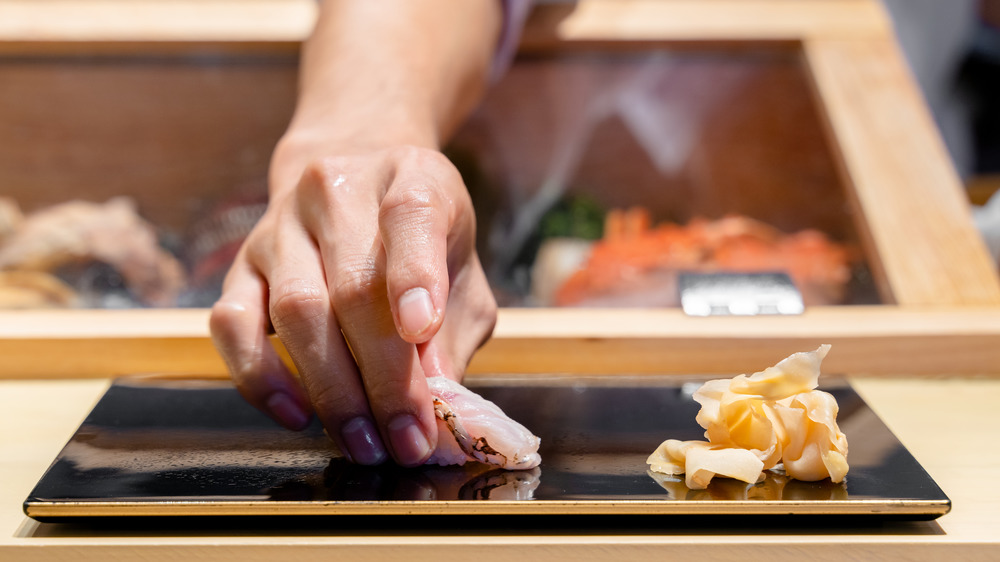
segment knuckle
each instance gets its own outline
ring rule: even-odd
[[[211,307],[209,325],[211,333],[217,337],[225,337],[230,335],[238,325],[242,322],[246,314],[245,309],[236,303],[220,299]]]
[[[336,155],[325,155],[309,160],[306,164],[303,175],[315,181],[320,184],[327,184],[333,182],[339,176],[346,172],[350,164],[350,160],[342,156]]]
[[[440,206],[440,198],[431,187],[424,184],[410,184],[391,190],[383,199],[379,208],[379,225],[391,224],[398,227],[417,227],[434,217]]]
[[[398,299],[409,290],[418,287],[434,292],[447,282],[447,272],[444,265],[440,265],[420,256],[404,256],[389,263],[387,269],[387,276],[386,287],[394,300]]]
[[[496,299],[484,275],[474,273],[468,282],[471,284],[468,297],[461,300],[460,307],[463,321],[459,323],[461,336],[467,345],[472,345],[472,350],[477,349],[487,342],[493,333],[497,322],[498,312],[498,307]]]
[[[288,229],[284,226],[292,222],[289,218],[290,210],[284,199],[278,199],[270,202],[266,211],[250,231],[243,243],[239,254],[248,262],[258,268],[265,267],[271,257],[277,255],[289,245]]]
[[[250,321],[249,311],[237,303],[221,300],[213,305],[210,314],[209,325],[213,343],[224,361],[232,379],[239,386],[256,377],[259,371],[256,361],[256,357],[240,352],[242,346],[240,340],[240,327]]]
[[[406,399],[406,387],[404,383],[397,379],[389,376],[374,376],[365,378],[365,388],[368,396],[373,405],[380,405],[384,409],[404,409],[404,403]]]
[[[345,259],[340,263],[332,284],[332,300],[335,308],[344,308],[359,305],[367,305],[375,302],[380,294],[384,294],[384,288],[385,282],[372,260],[365,258]]]
[[[347,392],[339,385],[329,385],[316,388],[309,388],[310,400],[315,410],[322,416],[326,418],[333,417],[337,419],[347,419],[354,416],[358,409],[358,400]]]
[[[495,300],[489,293],[486,296],[464,304],[462,312],[465,316],[463,335],[464,340],[472,345],[474,349],[478,349],[490,339],[495,329],[498,313],[498,307]]]
[[[492,293],[487,293],[484,297],[477,300],[479,305],[476,314],[477,318],[481,324],[488,324],[490,332],[495,326],[498,313],[498,305]]]
[[[340,156],[325,156],[315,158],[307,162],[303,170],[298,192],[309,200],[314,197],[318,197],[322,200],[333,200],[341,190],[336,189],[351,172],[351,163],[347,158]]]
[[[304,170],[301,181],[295,190],[296,202],[299,211],[303,212],[308,209],[318,205],[325,206],[329,205],[332,198],[325,176],[313,166],[309,166]]]
[[[258,264],[262,262],[270,248],[269,239],[267,233],[273,229],[273,222],[266,212],[265,215],[250,231],[243,243],[241,251],[251,264]],[[271,211],[270,215],[274,215],[274,211]]]
[[[297,329],[316,325],[323,319],[327,308],[323,292],[319,287],[307,281],[296,279],[282,282],[279,286],[272,287],[272,296],[270,306],[270,313],[272,322],[276,330],[287,328]]]
[[[498,309],[495,301],[491,299],[489,304],[482,307],[478,315],[478,320],[477,324],[482,327],[480,337],[476,347],[477,349],[483,346],[491,337],[495,329],[497,320],[497,313]]]

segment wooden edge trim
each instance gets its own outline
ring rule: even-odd
[[[580,0],[572,5],[561,4],[537,6],[523,29],[522,44],[531,47],[552,42],[607,41],[794,41],[823,36],[848,37],[888,36],[892,34],[892,25],[888,14],[879,2],[868,0],[815,0],[808,2],[785,0]]]
[[[0,55],[131,54],[169,53],[210,48],[217,50],[294,50],[310,33],[317,15],[316,0],[82,0],[4,0],[0,5]],[[688,42],[796,41],[817,36],[858,37],[891,35],[891,21],[879,2],[870,0],[680,0],[580,0],[573,4],[543,4],[536,6],[522,33],[522,50],[590,42]]]
[[[971,217],[968,200],[922,96],[892,36],[867,40],[816,39],[804,42],[804,55],[810,72],[834,152],[846,181],[853,187],[847,190],[871,267],[884,301],[904,305],[1000,305],[1000,278]]]
[[[111,41],[300,41],[310,33],[318,13],[317,1],[312,0],[4,0],[0,5],[0,41],[66,42]]]
[[[470,375],[496,373],[639,374],[732,374],[757,371],[796,351],[805,351],[827,342],[834,346],[824,365],[826,372],[856,375],[1000,375],[1000,308],[946,307],[910,308],[876,307],[817,307],[795,317],[733,317],[691,318],[676,310],[502,309],[494,336],[477,354],[468,369]],[[195,310],[0,312],[0,379],[105,377],[132,373],[203,374],[224,377],[226,369],[211,343],[207,326],[208,310]]]

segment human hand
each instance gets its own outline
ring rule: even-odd
[[[305,428],[312,408],[331,437],[352,462],[377,465],[391,456],[404,467],[422,464],[437,445],[436,423],[425,376],[445,376],[459,381],[475,350],[490,336],[496,317],[496,305],[475,251],[475,217],[470,199],[458,171],[439,151],[413,146],[332,152],[327,144],[285,138],[277,149],[272,164],[270,206],[240,249],[211,315],[211,333],[238,389],[249,402],[289,429]],[[300,376],[296,378],[284,365],[267,339],[271,326],[287,350]]]

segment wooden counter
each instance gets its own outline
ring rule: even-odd
[[[770,560],[915,559],[1000,560],[1000,457],[991,431],[1000,424],[1000,285],[997,273],[973,227],[959,181],[898,50],[887,15],[877,0],[581,0],[574,8],[545,4],[528,24],[522,45],[526,53],[593,48],[782,48],[798,57],[820,113],[822,132],[882,296],[882,306],[816,307],[794,318],[689,318],[674,310],[502,310],[494,337],[470,367],[470,372],[733,373],[769,365],[776,357],[831,342],[830,372],[880,375],[854,379],[857,388],[953,500],[954,510],[935,522],[832,528],[704,528],[695,523],[664,529],[428,531],[304,528],[241,528],[232,522],[198,526],[89,528],[38,523],[22,515],[21,502],[108,384],[110,374],[148,371],[222,374],[222,365],[208,338],[207,310],[33,311],[0,314],[0,560],[264,560],[446,560],[471,558],[497,560],[711,559]],[[63,149],[76,121],[51,118],[55,107],[70,115],[79,109],[61,104],[45,80],[62,80],[50,71],[66,64],[96,100],[108,94],[159,91],[184,103],[196,93],[203,57],[235,57],[228,85],[271,84],[271,89],[254,88],[248,111],[272,116],[250,135],[225,125],[224,114],[210,124],[220,135],[163,134],[180,150],[170,160],[199,162],[184,155],[218,156],[206,147],[230,147],[233,130],[267,147],[285,124],[294,90],[293,59],[315,16],[314,0],[133,0],[126,4],[108,0],[1,0],[0,5],[0,57],[6,77],[29,76],[41,82],[12,80],[0,116],[18,116],[20,133],[0,167],[7,186],[37,198],[26,206],[48,204],[41,197],[81,193],[100,199],[119,192],[115,179],[174,197],[179,185],[203,186],[161,174],[169,187],[158,190],[119,171],[115,148],[133,144],[131,133],[102,149],[104,168],[73,169],[65,158],[42,175],[19,150],[36,151],[30,132]],[[185,79],[137,64],[107,64],[145,58],[171,62]],[[29,118],[37,114],[60,126],[54,133]],[[260,148],[252,165],[264,170],[268,151]],[[189,112],[174,132],[201,117]],[[100,58],[96,74],[86,57]]]
[[[788,533],[760,527],[707,528],[692,524],[666,529],[591,530],[535,529],[526,532],[442,530],[434,532],[323,529],[317,526],[290,528],[245,528],[223,522],[186,527],[148,526],[89,528],[35,522],[21,513],[21,502],[108,384],[107,379],[0,382],[0,520],[0,559],[9,562],[24,560],[210,560],[239,558],[248,561],[278,558],[297,561],[343,559],[361,560],[402,559],[410,561],[460,559],[466,557],[519,560],[595,560],[675,556],[681,559],[841,560],[867,558],[921,560],[997,560],[1000,556],[1000,490],[994,484],[1000,465],[993,429],[1000,424],[1000,378],[922,379],[901,378],[854,378],[854,385],[951,498],[954,510],[936,521],[833,528],[800,527]]]
[[[995,307],[931,307],[855,306],[810,308],[803,316],[691,317],[676,309],[501,309],[492,339],[479,351],[468,368],[468,373],[677,374],[718,374],[723,375],[764,368],[781,357],[829,342],[835,350],[824,364],[830,372],[891,376],[900,373],[935,376],[943,374],[970,376],[995,374],[1000,362],[1000,314]],[[209,337],[208,309],[135,309],[131,310],[0,311],[0,380],[94,378],[134,373],[199,374],[226,377],[225,368]]]

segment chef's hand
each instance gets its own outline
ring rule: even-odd
[[[475,105],[483,92],[501,25],[501,4],[495,0],[380,0],[326,0],[319,4],[316,28],[303,48],[298,99],[294,116],[271,161],[268,210],[246,240],[231,269],[210,320],[213,339],[245,399],[288,428],[303,429],[312,410],[349,459],[360,464],[377,464],[391,457],[401,465],[423,464],[437,444],[437,426],[425,377],[441,375],[459,379],[476,348],[491,334],[497,309],[476,254],[474,212],[459,173],[437,149]],[[293,361],[299,376],[289,373],[267,340],[272,326]]]
[[[310,408],[352,462],[378,465],[391,455],[400,465],[422,464],[434,449],[438,432],[425,376],[444,375],[459,381],[470,358],[492,331],[497,309],[475,250],[475,217],[470,199],[458,171],[438,150],[413,146],[397,146],[376,150],[331,152],[324,145],[309,147],[287,136],[277,150],[271,167],[272,196],[268,209],[247,239],[225,281],[222,297],[212,310],[210,331],[243,397],[286,427],[300,430],[308,424]],[[287,370],[267,339],[272,326],[299,371],[299,380]]]

